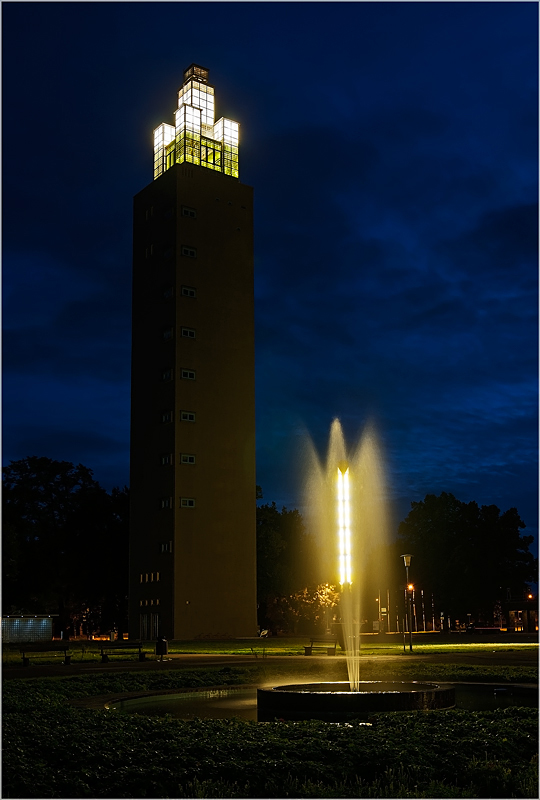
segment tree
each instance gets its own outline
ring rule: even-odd
[[[417,588],[429,595],[434,594],[436,605],[453,619],[465,619],[469,613],[477,620],[493,621],[493,610],[497,602],[506,597],[507,588],[516,597],[527,591],[527,582],[536,580],[537,563],[529,549],[534,537],[521,535],[520,531],[526,527],[516,509],[512,508],[503,513],[494,505],[479,507],[476,502],[462,503],[451,494],[443,493],[438,497],[428,494],[423,501],[411,503],[411,510],[405,520],[399,524],[397,548],[402,553],[410,552],[413,556],[410,577]]]
[[[114,489],[110,495],[94,479],[91,470],[79,464],[33,456],[13,462],[3,469],[3,508],[4,530],[3,551],[5,570],[3,586],[3,599],[5,612],[59,614],[61,629],[66,629],[70,621],[93,617],[103,626],[122,625],[127,587],[128,529],[128,489]]]
[[[312,543],[301,516],[297,509],[289,510],[284,506],[280,511],[275,503],[261,505],[257,509],[257,595],[259,624],[263,627],[281,627],[275,622],[279,615],[276,610],[282,599],[302,591],[308,586],[314,584]],[[258,488],[258,499],[263,496]]]
[[[310,586],[286,596],[269,596],[266,608],[266,614],[267,624],[273,632],[285,631],[294,635],[313,634],[317,633],[324,634],[338,612],[340,594],[335,586],[328,584],[319,584]]]

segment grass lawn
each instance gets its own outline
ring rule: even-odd
[[[168,643],[169,653],[173,655],[187,654],[239,655],[263,657],[282,656],[304,656],[304,647],[309,641],[309,637],[288,638],[275,637],[218,641],[172,641]],[[459,653],[488,653],[520,650],[534,652],[538,650],[538,643],[530,642],[485,642],[479,643],[459,641],[455,643],[413,643],[414,653],[420,655]],[[96,641],[77,640],[68,642],[72,653],[72,662],[93,662],[100,663],[101,657],[98,649],[102,642]],[[361,657],[404,654],[403,644],[395,642],[374,641],[362,642]],[[3,667],[14,667],[22,664],[21,656],[18,645],[8,644],[3,647],[2,656]],[[58,657],[45,656],[39,657],[33,656],[32,663],[58,663]],[[155,653],[155,642],[147,642],[144,647],[147,657]],[[120,658],[137,661],[137,653],[126,654]],[[344,655],[338,646],[336,655]],[[115,656],[115,661],[121,657]]]

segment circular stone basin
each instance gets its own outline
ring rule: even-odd
[[[372,712],[403,711],[451,708],[455,706],[455,687],[413,681],[406,682],[362,681],[359,691],[351,691],[348,682],[330,682],[286,685],[257,690],[257,721],[316,719],[326,721],[347,721],[351,719],[361,719]]]

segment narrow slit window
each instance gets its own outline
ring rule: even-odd
[[[172,381],[173,379],[173,372],[172,367],[171,369],[167,369],[162,371],[162,380],[165,381]]]
[[[173,415],[172,411],[168,410],[161,412],[161,423],[164,424],[171,423],[173,419]]]
[[[172,508],[172,498],[170,497],[162,497],[161,500],[161,508],[164,509],[168,509]]]
[[[163,466],[169,466],[173,464],[173,457],[171,453],[167,453],[161,455],[160,459]]]

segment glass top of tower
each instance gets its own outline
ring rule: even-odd
[[[184,79],[184,83],[191,78],[193,78],[202,82],[207,83],[209,75],[209,70],[196,64],[193,64],[185,70],[183,74]]]
[[[178,93],[178,105],[174,115],[174,124],[161,123],[154,131],[154,180],[159,177],[176,163],[192,163],[238,178],[239,123],[223,117],[215,122],[214,99],[214,89],[208,82],[209,70],[193,63],[183,72],[184,82]]]

